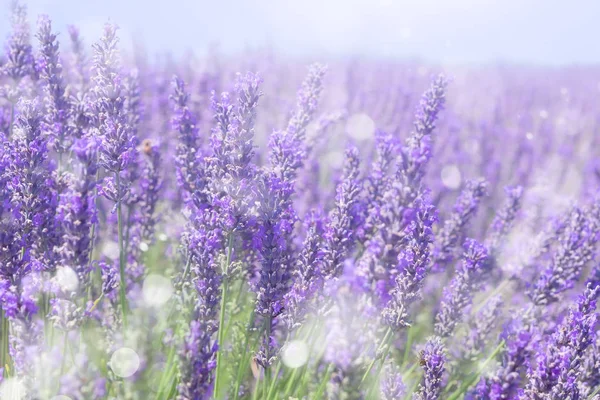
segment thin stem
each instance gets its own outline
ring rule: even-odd
[[[465,393],[471,385],[475,383],[485,369],[488,364],[492,361],[503,348],[506,342],[503,339],[498,346],[494,350],[490,355],[480,366],[477,372],[468,380],[455,392],[452,395],[448,400],[455,400],[459,399],[461,395]]]
[[[271,395],[274,391],[277,381],[277,379],[281,369],[281,363],[278,363],[275,371],[274,378],[275,379],[272,379],[270,387],[266,398],[269,399],[271,398]]]
[[[249,320],[244,341],[244,357],[242,361],[238,367],[238,370],[236,374],[236,381],[234,389],[234,400],[237,400],[239,396],[239,390],[241,383],[242,372],[245,368],[248,351],[248,347],[250,334],[250,331],[254,323],[255,316],[254,309],[251,313],[250,320]]]
[[[331,368],[332,364],[328,364],[322,380],[318,388],[313,397],[314,400],[317,400],[322,399],[322,396],[324,392],[326,385],[328,382],[331,375]]]
[[[387,343],[392,333],[391,328],[388,328],[381,342],[376,351],[376,356],[382,348],[387,345]],[[360,386],[361,385],[362,387],[362,385],[366,380],[372,369],[377,360],[378,359],[374,358],[371,363],[370,363],[361,380]],[[382,362],[385,362],[385,357],[387,357],[387,350],[384,356]],[[389,350],[389,345],[388,347],[388,352]]]
[[[127,311],[126,288],[125,263],[125,254],[123,232],[123,221],[121,203],[121,197],[120,174],[117,172],[115,176],[117,191],[117,211],[118,231],[119,253],[119,262],[120,284],[119,290],[123,321],[124,332],[127,327]]]
[[[9,339],[9,323],[8,319],[4,314],[4,312],[0,306],[0,327],[1,331],[0,350],[0,368],[5,368],[9,363],[9,351],[8,347]],[[6,371],[6,377],[8,374]]]
[[[221,299],[220,306],[220,312],[218,336],[218,341],[217,362],[215,376],[215,382],[213,394],[214,399],[218,398],[220,386],[222,363],[223,365],[223,355],[225,335],[225,326],[226,304],[229,288],[228,269],[231,259],[232,246],[233,238],[231,232],[228,236],[228,240],[227,257],[225,265],[223,269],[223,278]]]

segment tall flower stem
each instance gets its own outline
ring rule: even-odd
[[[254,324],[255,318],[255,314],[253,309],[250,318],[248,324],[244,341],[244,357],[238,368],[236,376],[236,380],[234,390],[234,400],[237,400],[239,396],[239,391],[241,384],[242,377],[243,371],[247,368],[248,360],[246,355],[249,353],[248,345],[249,347],[249,339],[251,335],[251,330]]]
[[[9,339],[9,323],[8,318],[5,317],[4,312],[0,306],[0,329],[1,333],[0,344],[0,368],[5,368],[9,363],[9,351],[8,347]]]
[[[226,262],[223,268],[223,275],[222,290],[220,306],[220,311],[218,335],[218,341],[217,362],[215,376],[215,380],[213,396],[214,398],[218,398],[219,391],[220,387],[219,387],[221,376],[221,372],[223,361],[223,355],[225,335],[225,314],[227,301],[227,297],[229,289],[228,268],[231,261],[231,257],[233,240],[233,236],[230,232],[228,236],[228,242]]]
[[[123,233],[123,222],[121,202],[121,197],[120,176],[118,172],[115,175],[117,191],[117,215],[118,231],[119,253],[119,262],[120,284],[119,290],[123,321],[123,328],[127,328],[127,311],[126,288],[125,263],[125,253]]]

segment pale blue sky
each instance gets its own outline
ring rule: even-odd
[[[600,63],[600,0],[311,0],[160,0],[29,0],[31,14],[46,13],[52,17],[56,27],[62,31],[69,22],[80,26],[87,45],[96,40],[105,21],[109,19],[121,26],[123,36],[140,38],[151,52],[170,51],[179,56],[188,48],[198,53],[205,51],[211,42],[219,42],[222,50],[229,53],[242,50],[247,46],[271,45],[280,52],[295,55],[363,55],[367,56],[416,57],[443,63],[485,63],[499,61],[515,63],[559,65]],[[8,32],[8,0],[0,0],[3,12],[0,22],[0,37],[5,38]]]

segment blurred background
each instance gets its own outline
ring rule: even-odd
[[[575,64],[586,65],[600,62],[597,40],[600,35],[600,2],[596,0],[380,0],[167,0],[30,0],[25,2],[29,7],[32,25],[38,14],[45,13],[51,16],[57,29],[65,33],[67,24],[76,24],[88,44],[95,42],[100,35],[103,24],[108,20],[120,25],[123,46],[144,48],[151,54],[169,53],[181,58],[189,50],[201,55],[216,45],[221,53],[236,54],[248,49],[269,48],[288,56],[364,57],[417,60],[442,64],[488,64],[493,63],[562,66]],[[5,39],[9,32],[9,0],[1,0],[0,38]]]

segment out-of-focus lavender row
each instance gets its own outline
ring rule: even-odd
[[[0,61],[0,398],[12,399],[409,399],[600,399],[600,355],[596,302],[600,289],[600,268],[595,259],[600,232],[600,166],[598,159],[600,68],[457,67],[442,72],[439,67],[382,60],[327,60],[327,65],[284,59],[268,51],[252,51],[234,58],[212,53],[204,57],[152,62],[146,53],[121,54],[117,27],[107,23],[101,38],[81,38],[75,25],[59,36],[49,17],[40,15],[35,32],[30,32],[26,6],[15,2],[12,7],[12,32]]]

